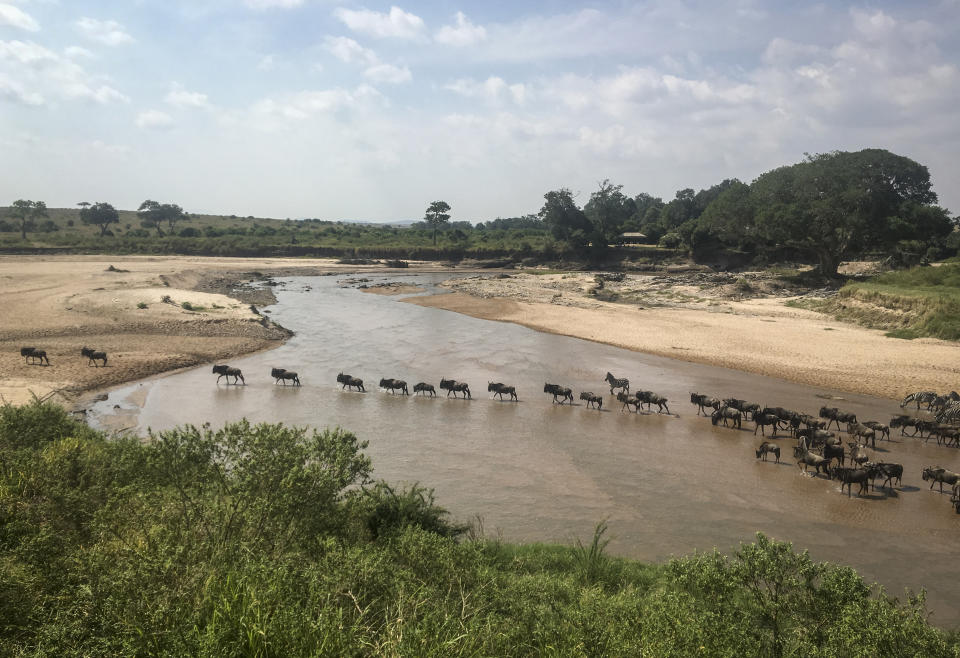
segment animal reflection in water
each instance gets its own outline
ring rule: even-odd
[[[237,384],[238,380],[245,384],[244,378],[240,369],[238,368],[223,364],[224,365],[214,365],[211,371],[215,374],[218,374],[217,383],[219,383],[220,379],[226,377],[227,381],[227,384],[230,384],[230,377],[234,378],[233,384]]]
[[[496,382],[488,382],[488,392],[492,392],[500,397],[501,401],[503,399],[503,395],[509,395],[509,399],[518,401],[518,397],[514,386],[508,386],[502,383]]]

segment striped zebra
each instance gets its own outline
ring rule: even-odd
[[[610,394],[613,395],[616,389],[623,389],[624,392],[629,395],[630,391],[630,384],[628,378],[616,378],[611,372],[606,372],[605,380],[610,386]]]
[[[930,391],[918,391],[908,395],[900,402],[900,407],[903,408],[912,402],[916,402],[916,407],[919,411],[921,404],[925,404],[928,409],[938,396],[936,392]]]
[[[960,424],[960,401],[954,401],[947,405],[935,416],[938,423],[955,424]]]

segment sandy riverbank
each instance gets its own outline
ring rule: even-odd
[[[960,344],[933,339],[904,340],[888,338],[882,332],[840,322],[822,314],[785,305],[792,291],[777,289],[746,298],[737,291],[770,287],[766,281],[736,280],[727,285],[701,284],[696,275],[684,278],[631,275],[622,283],[606,284],[599,290],[593,274],[574,273],[537,275],[515,274],[447,281],[452,294],[406,299],[410,303],[450,310],[485,319],[517,323],[534,329],[606,343],[624,348],[694,362],[716,365],[826,388],[897,399],[914,390],[957,390],[960,386]],[[621,302],[602,301],[605,295],[615,295]]]
[[[36,396],[52,395],[65,402],[74,402],[82,394],[157,374],[271,348],[286,339],[290,333],[251,309],[251,304],[270,304],[274,297],[269,287],[257,288],[242,284],[247,280],[275,276],[387,270],[381,265],[338,265],[334,260],[110,256],[75,256],[53,257],[8,256],[0,258],[0,394],[5,402],[22,403]],[[28,365],[19,354],[20,347],[29,345],[46,350],[51,366]],[[107,367],[91,367],[79,353],[83,345],[108,352]]]

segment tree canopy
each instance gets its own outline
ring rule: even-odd
[[[158,236],[164,235],[160,224],[166,222],[168,229],[171,233],[174,231],[176,223],[189,220],[190,218],[178,204],[163,204],[148,199],[143,202],[138,209],[138,215],[141,219],[141,227],[148,229],[156,229]]]
[[[21,238],[25,240],[27,231],[35,228],[37,218],[48,217],[46,203],[42,201],[21,200],[14,201],[9,211],[9,216],[16,221],[21,233]]]
[[[448,222],[450,218],[450,214],[451,206],[444,201],[437,200],[431,203],[427,208],[424,219],[428,225],[433,228],[433,240],[435,246],[437,239],[437,230]]]
[[[119,223],[119,213],[111,204],[103,202],[98,202],[92,205],[85,203],[81,204],[80,219],[84,224],[99,226],[101,238],[106,235],[109,225]]]

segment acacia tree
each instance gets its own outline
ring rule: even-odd
[[[20,200],[14,201],[9,212],[9,216],[19,224],[22,239],[26,241],[26,235],[28,230],[33,230],[36,220],[42,217],[48,217],[46,204],[42,201]]]
[[[429,206],[426,211],[424,219],[428,225],[432,227],[433,231],[433,241],[435,247],[437,243],[437,230],[442,226],[447,224],[450,218],[449,212],[452,208],[444,201],[434,201]]]
[[[100,227],[100,236],[105,237],[109,224],[119,224],[119,213],[111,204],[103,202],[98,202],[91,205],[84,202],[80,212],[80,218],[83,223],[89,225],[95,225]]]
[[[871,248],[889,248],[906,235],[924,231],[923,239],[946,235],[951,229],[949,218],[942,209],[930,210],[938,198],[932,190],[927,168],[908,158],[880,149],[869,149],[856,152],[834,152],[807,156],[803,162],[771,171],[759,177],[751,186],[751,196],[756,204],[756,217],[759,232],[770,242],[812,253],[818,258],[821,274],[835,277],[839,264],[851,252]]]
[[[164,235],[160,225],[164,222],[167,223],[168,229],[171,233],[175,228],[176,223],[180,221],[188,221],[191,217],[184,212],[182,208],[176,204],[162,204],[152,200],[147,200],[142,203],[138,209],[138,215],[141,219],[141,226],[148,229],[155,228],[159,237]]]

